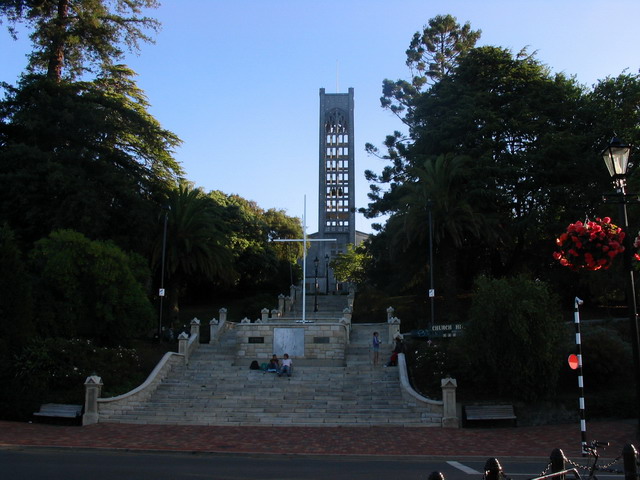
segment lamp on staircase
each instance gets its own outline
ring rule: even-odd
[[[326,289],[325,294],[328,295],[329,291],[329,255],[327,254],[325,254],[325,263],[326,283]]]
[[[314,297],[315,295],[314,302],[314,312],[318,312],[318,270],[319,260],[317,256],[316,257],[314,261],[315,269]]]

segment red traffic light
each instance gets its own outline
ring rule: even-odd
[[[580,365],[579,359],[577,355],[573,354],[570,354],[568,358],[568,363],[571,369],[576,370]]]

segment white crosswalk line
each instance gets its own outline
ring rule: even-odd
[[[460,463],[456,461],[447,461],[448,464],[460,470],[465,473],[470,474],[480,474],[482,473],[472,468]]]

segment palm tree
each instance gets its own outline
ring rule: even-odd
[[[402,214],[404,228],[397,230],[394,239],[396,246],[413,244],[426,245],[428,241],[428,215],[431,208],[434,243],[438,254],[436,263],[440,274],[440,290],[444,298],[445,315],[454,321],[457,316],[457,288],[456,267],[459,248],[473,240],[479,239],[487,229],[483,229],[486,219],[473,208],[469,200],[467,159],[459,156],[442,155],[436,158],[427,160],[420,166],[413,167],[410,172],[411,181],[407,181],[403,186],[404,192],[399,203],[405,207]]]
[[[199,189],[193,189],[188,184],[183,184],[170,192],[167,201],[167,221],[165,267],[169,304],[172,311],[172,318],[176,321],[179,313],[179,299],[184,290],[188,278],[197,275],[223,283],[233,282],[237,275],[233,268],[232,256],[227,244],[227,230],[224,224],[217,205]],[[153,251],[153,263],[157,271],[161,265],[163,245],[163,232],[161,229]],[[164,213],[160,223],[164,224]]]

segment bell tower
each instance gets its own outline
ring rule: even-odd
[[[356,245],[365,238],[365,234],[357,234],[355,226],[355,216],[354,113],[354,88],[349,88],[348,93],[327,94],[322,87],[319,92],[320,96],[319,129],[318,231],[310,235],[312,239],[336,239],[330,242],[312,242],[309,248],[306,277],[310,286],[308,292],[327,294],[340,290],[342,286],[338,284],[332,274],[329,264],[336,256],[347,251],[347,244]]]
[[[332,245],[332,251],[345,252],[347,243],[356,244],[354,184],[354,88],[349,88],[348,93],[327,94],[324,88],[320,88],[319,149],[319,218],[318,233],[320,238],[337,238],[337,245]]]

